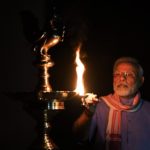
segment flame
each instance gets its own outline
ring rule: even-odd
[[[85,92],[84,87],[83,75],[85,70],[85,68],[83,64],[80,59],[80,47],[79,47],[76,52],[76,57],[75,61],[77,66],[76,66],[77,80],[75,92],[82,96],[83,96]]]

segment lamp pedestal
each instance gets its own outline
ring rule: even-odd
[[[79,95],[74,92],[70,91],[54,91],[56,92],[43,93],[42,98],[42,99],[34,101],[30,107],[30,111],[32,108],[32,114],[37,121],[37,138],[31,146],[30,149],[33,150],[60,150],[60,147],[56,145],[51,136],[51,131],[53,128],[53,126],[51,124],[51,120],[53,120],[53,117],[59,112],[61,113],[62,110],[65,110],[65,104],[67,101],[71,101],[72,99],[76,99],[76,100],[81,98]]]

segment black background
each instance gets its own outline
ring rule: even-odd
[[[149,21],[150,13],[148,5],[143,1],[122,1],[122,2],[90,0],[75,1],[57,0],[53,1],[33,0],[16,0],[12,1],[2,0],[0,7],[0,33],[1,38],[0,45],[0,62],[1,66],[0,81],[1,100],[0,109],[0,145],[3,145],[7,150],[11,147],[16,149],[25,150],[32,142],[36,136],[35,131],[36,121],[24,110],[22,101],[14,101],[9,94],[3,94],[8,93],[32,92],[36,88],[38,80],[38,70],[34,64],[35,56],[33,52],[33,43],[29,41],[23,29],[24,25],[22,21],[22,17],[21,12],[25,11],[33,14],[38,21],[37,25],[43,30],[45,24],[52,13],[52,1],[56,8],[66,27],[66,31],[64,41],[60,43],[50,51],[51,57],[55,64],[50,70],[50,80],[53,90],[74,90],[76,81],[75,68],[75,52],[78,45],[80,42],[82,44],[81,51],[81,56],[86,68],[84,79],[86,91],[96,93],[99,95],[104,95],[112,91],[112,67],[115,59],[121,56],[132,56],[138,59],[144,69],[145,82],[141,91],[143,98],[150,99],[149,92],[149,87],[150,79],[149,75],[150,71],[149,66],[149,53],[150,25]],[[30,20],[27,23],[29,26],[28,28],[30,32],[30,23],[32,24],[32,20]]]

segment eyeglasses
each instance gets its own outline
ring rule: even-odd
[[[129,78],[133,78],[133,80],[136,76],[135,73],[131,72],[117,72],[113,74],[114,79],[115,78],[118,78],[122,77],[126,79]]]

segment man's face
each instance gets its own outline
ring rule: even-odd
[[[114,92],[121,97],[126,98],[131,98],[138,90],[141,85],[141,80],[137,75],[136,69],[131,64],[127,63],[122,63],[118,65],[114,72],[113,77],[113,84]]]

